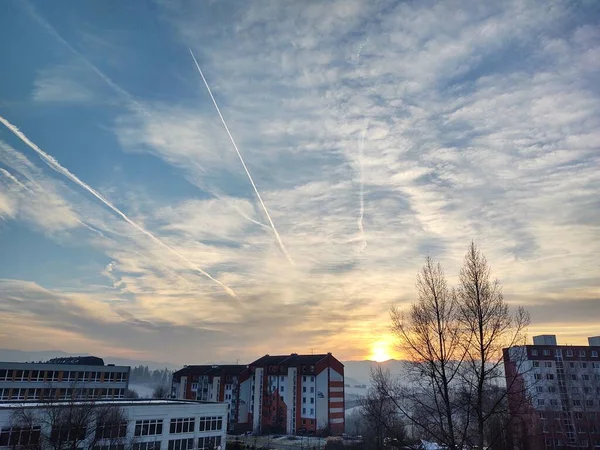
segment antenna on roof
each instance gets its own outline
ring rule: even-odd
[[[314,348],[311,348],[311,354],[314,355]]]

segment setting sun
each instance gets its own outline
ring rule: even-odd
[[[370,359],[377,362],[383,362],[393,358],[389,349],[389,344],[383,341],[379,341],[374,343],[372,348],[372,352],[369,358]]]

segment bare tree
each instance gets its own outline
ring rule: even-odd
[[[25,404],[14,410],[11,416],[11,429],[29,431],[28,442],[14,443],[13,448],[22,448],[26,447],[31,450],[76,450],[81,449],[92,450],[101,445],[114,450],[122,450],[126,449],[127,415],[121,408],[106,402],[97,402],[93,400],[79,401],[75,400],[59,401],[50,398],[44,400],[39,404],[29,405]]]
[[[367,447],[382,450],[387,442],[391,443],[391,446],[404,446],[407,442],[407,435],[400,411],[398,407],[398,385],[392,378],[389,371],[385,371],[379,366],[371,371],[371,387],[366,396],[360,400],[360,413],[364,421],[361,433],[366,439]]]
[[[454,294],[448,286],[441,264],[435,264],[429,256],[417,277],[416,285],[418,293],[417,301],[411,306],[407,314],[396,308],[391,310],[392,330],[400,342],[401,348],[411,361],[412,387],[405,390],[404,397],[410,396],[410,404],[401,408],[403,412],[414,427],[453,450],[461,447],[468,423],[459,423],[457,419],[459,413],[464,407],[461,396],[457,395],[459,375],[468,347],[458,319],[459,308]]]
[[[159,384],[159,385],[155,386],[155,387],[152,394],[152,398],[157,399],[162,399],[169,398],[170,396],[170,390],[168,386]]]
[[[504,382],[504,375],[502,371],[502,349],[525,344],[525,330],[530,322],[529,314],[521,307],[512,315],[507,304],[504,300],[500,281],[491,279],[491,270],[485,258],[472,241],[465,257],[463,267],[460,272],[457,293],[459,309],[459,320],[464,331],[469,335],[469,339],[460,340],[467,354],[463,379],[473,396],[470,403],[476,426],[474,444],[480,450],[484,448],[485,443],[486,424],[504,411],[505,397],[510,387],[491,401],[489,397],[494,388]]]

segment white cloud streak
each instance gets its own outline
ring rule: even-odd
[[[94,189],[82,181],[75,175],[58,163],[56,159],[42,150],[14,125],[0,115],[0,122],[10,131],[14,134],[39,155],[49,167],[66,177],[87,191],[95,197],[124,220],[135,229],[149,238],[161,247],[167,250],[176,256],[184,262],[191,268],[219,285],[232,297],[239,300],[238,296],[231,288],[212,276],[180,253],[171,246],[167,244],[130,218]]]
[[[222,123],[227,133],[236,152],[245,171],[270,225],[274,235],[275,236],[281,250],[291,265],[295,265],[291,256],[288,252],[277,230],[262,198],[246,165],[239,149],[226,123],[218,105],[215,99],[204,75],[195,57],[193,52],[190,47],[189,51],[205,85]]]

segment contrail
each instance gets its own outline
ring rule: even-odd
[[[359,200],[360,204],[359,217],[357,222],[360,233],[362,238],[363,244],[360,250],[363,251],[367,244],[363,226],[364,212],[364,172],[363,167],[364,151],[364,147],[365,139],[369,124],[369,120],[367,119],[362,133],[360,142],[359,147],[359,161],[360,181]]]
[[[229,129],[226,123],[218,105],[198,63],[190,47],[189,49],[190,53],[205,85],[213,103],[217,111],[223,125],[233,145],[245,171],[258,199],[270,224],[272,230],[279,244],[281,250],[288,260],[291,265],[294,265],[294,261],[288,253],[278,232],[262,199],[249,171]]]
[[[155,236],[130,218],[99,193],[65,168],[53,157],[42,150],[34,143],[27,138],[17,127],[1,116],[0,117],[0,122],[40,156],[52,169],[66,177],[86,190],[118,215],[135,229],[145,235],[158,245],[166,249],[189,265],[193,269],[218,284],[233,298],[238,299],[237,295],[232,289],[210,275],[176,250]]]

